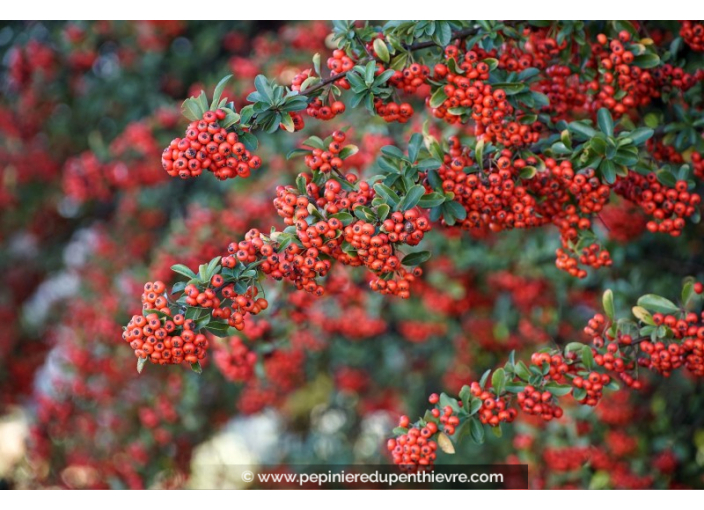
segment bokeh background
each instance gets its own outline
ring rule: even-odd
[[[179,103],[204,88],[209,92],[224,74],[233,73],[225,94],[241,107],[259,72],[287,85],[300,70],[310,68],[313,53],[329,54],[329,22],[307,22],[20,22],[0,25],[0,486],[10,488],[242,487],[235,464],[256,470],[260,465],[388,463],[384,443],[400,414],[422,414],[430,392],[456,393],[462,385],[503,361],[513,349],[519,359],[541,346],[584,340],[581,328],[598,307],[603,289],[612,288],[622,313],[644,292],[676,296],[686,275],[703,277],[702,228],[691,224],[680,239],[647,234],[643,216],[626,203],[613,203],[602,213],[599,233],[613,254],[614,265],[578,282],[554,268],[555,231],[449,235],[433,231],[424,242],[435,254],[414,297],[404,302],[369,293],[364,273],[338,267],[327,280],[327,295],[319,300],[281,284],[268,287],[269,310],[249,322],[241,336],[216,341],[200,375],[180,367],[149,366],[138,376],[133,352],[121,338],[122,325],[139,310],[142,282],[155,279],[174,282],[169,266],[178,262],[193,267],[218,255],[250,228],[279,225],[272,203],[275,185],[292,181],[303,163],[285,157],[305,136],[329,134],[336,125],[352,124],[347,139],[361,148],[349,165],[372,174],[378,149],[420,129],[420,122],[391,126],[354,109],[326,126],[308,119],[305,135],[261,137],[258,153],[265,162],[252,178],[221,183],[209,176],[186,182],[169,178],[160,165],[161,150],[188,123],[180,116]],[[466,440],[454,456],[441,454],[441,463],[529,463],[532,488],[667,488],[704,486],[704,386],[682,372],[668,378],[645,376],[641,392],[613,392],[596,408],[569,407],[564,418],[547,426],[525,418],[479,447]]]

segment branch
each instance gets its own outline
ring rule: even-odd
[[[321,81],[315,85],[301,92],[302,95],[308,95],[319,90],[336,81],[344,78],[350,71],[348,70],[334,76],[331,76]],[[417,43],[410,45],[403,45],[409,51],[415,51],[440,45],[433,41],[424,41],[426,42]],[[474,28],[467,28],[462,30],[457,31],[452,34],[452,39],[463,39],[474,33]],[[359,61],[360,66],[374,59],[370,54],[370,56]]]

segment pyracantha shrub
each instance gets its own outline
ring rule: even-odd
[[[0,186],[2,259],[6,280],[0,295],[3,409],[32,398],[27,467],[37,486],[104,487],[180,486],[198,479],[199,443],[227,438],[227,423],[273,408],[286,426],[277,460],[393,462],[411,471],[456,457],[531,464],[531,487],[670,487],[701,484],[700,378],[704,372],[700,206],[704,166],[702,21],[473,21],[314,22],[274,25],[165,22],[55,24],[45,30],[13,24],[5,52],[0,110]]]

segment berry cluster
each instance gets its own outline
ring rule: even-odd
[[[649,356],[638,360],[640,365],[657,372],[666,377],[670,376],[672,371],[684,365],[689,371],[698,376],[704,375],[704,314],[700,315],[690,312],[681,318],[671,315],[666,315],[658,313],[653,314],[653,322],[657,325],[664,325],[673,333],[674,342],[659,341],[655,342],[645,340],[640,345],[640,349]],[[704,289],[701,283],[696,283],[695,292],[701,293]]]
[[[448,82],[443,88],[446,98],[443,104],[433,109],[433,115],[451,124],[461,123],[465,111],[475,123],[475,134],[479,140],[501,144],[507,147],[523,147],[538,141],[542,127],[539,122],[523,122],[521,113],[516,113],[514,107],[508,102],[506,92],[500,88],[494,89],[488,82],[490,74],[489,64],[480,60],[477,51],[468,51],[463,56],[459,67],[464,70],[464,74],[455,74],[444,64],[435,65],[435,79]],[[459,57],[459,51],[456,46],[448,46],[445,51],[447,59]],[[527,116],[526,121],[530,120]]]
[[[218,179],[223,180],[239,176],[245,178],[250,176],[252,170],[258,169],[261,165],[261,159],[257,156],[250,153],[235,132],[229,132],[218,123],[226,118],[226,111],[219,110],[205,112],[201,120],[191,122],[187,129],[185,138],[175,138],[164,151],[162,155],[162,165],[169,175],[178,176],[184,179],[200,176],[204,169],[212,172]]]
[[[603,388],[611,382],[611,377],[607,374],[603,374],[596,372],[590,372],[585,377],[577,376],[572,381],[572,385],[576,388],[585,390],[586,392],[585,396],[579,400],[575,397],[582,405],[597,406],[603,395]]]
[[[685,225],[685,218],[692,216],[701,202],[700,194],[688,192],[689,186],[686,181],[678,181],[673,189],[658,182],[656,174],[652,173],[645,176],[631,170],[627,178],[619,179],[613,191],[638,205],[645,213],[655,218],[647,223],[647,229],[652,232],[667,233],[675,237],[680,235]]]
[[[600,247],[598,243],[593,243],[581,249],[581,252],[576,255],[568,248],[558,248],[556,251],[556,267],[559,269],[568,273],[572,276],[579,278],[585,278],[587,274],[586,270],[580,268],[579,265],[589,266],[597,269],[604,266],[608,267],[612,265],[612,261],[609,251]],[[569,243],[569,240],[563,240],[563,245]]]
[[[307,115],[313,118],[324,121],[330,120],[343,113],[346,109],[345,104],[341,101],[333,101],[329,106],[324,104],[320,98],[316,98],[310,102],[306,110]]]
[[[123,339],[127,342],[134,351],[136,356],[141,359],[149,359],[152,363],[161,365],[172,364],[179,364],[183,362],[195,363],[205,358],[209,343],[205,335],[195,332],[195,322],[178,313],[172,319],[162,318],[156,313],[149,313],[145,316],[141,315],[133,316],[122,335]]]
[[[602,107],[606,107],[618,117],[624,115],[629,109],[646,106],[655,98],[661,97],[663,92],[675,89],[686,91],[704,78],[704,72],[700,68],[693,74],[688,73],[681,68],[666,64],[651,70],[643,69],[637,65],[636,58],[638,43],[633,41],[630,33],[625,30],[618,33],[618,38],[610,39],[604,34],[598,34],[596,42],[592,44],[592,57],[588,67],[599,68],[599,75],[586,86],[591,92],[589,110],[595,111]]]
[[[252,229],[245,235],[245,240],[238,243],[231,243],[228,248],[229,255],[222,259],[223,267],[234,267],[237,262],[251,264],[257,262],[261,263],[261,271],[268,276],[277,280],[286,279],[295,284],[299,289],[303,289],[311,293],[322,295],[324,289],[317,284],[315,279],[326,275],[330,267],[330,262],[326,260],[320,260],[318,248],[312,247],[305,250],[293,241],[277,253],[270,243],[265,243],[258,230]],[[254,303],[255,309],[243,307],[242,310],[254,314],[258,313],[257,309],[265,309],[267,304],[265,298],[260,298]],[[256,297],[256,287],[251,288]],[[242,302],[241,296],[234,298]]]
[[[305,156],[305,164],[313,171],[318,170],[324,173],[328,173],[333,170],[338,171],[342,169],[343,161],[339,156],[342,149],[342,144],[347,136],[341,131],[335,131],[332,136],[332,140],[328,145],[328,150],[324,151],[320,149],[314,148],[311,153]]]
[[[326,64],[330,72],[331,77],[350,71],[355,65],[354,61],[341,49],[337,49],[332,52],[332,56],[326,60]],[[350,86],[348,82],[344,77],[335,81],[335,85],[344,89],[349,89]]]
[[[554,402],[555,398],[549,391],[537,391],[533,386],[527,385],[524,390],[516,394],[517,401],[523,412],[529,415],[539,416],[545,421],[549,421],[555,418],[560,419],[563,414],[563,409]]]
[[[369,283],[372,289],[383,294],[393,294],[405,298],[410,297],[410,284],[415,278],[414,271],[418,276],[422,271],[418,268],[412,272],[408,272],[401,266],[401,261],[396,254],[394,243],[401,241],[402,235],[409,244],[416,244],[422,240],[424,232],[430,229],[429,222],[424,218],[420,218],[417,210],[409,210],[404,213],[396,212],[392,214],[392,218],[384,222],[383,227],[388,233],[378,230],[374,224],[366,222],[360,220],[346,227],[343,232],[345,241],[349,243],[356,252],[357,256],[365,266],[377,275],[397,275],[398,279],[379,278]]]
[[[427,65],[422,65],[417,63],[413,63],[408,67],[394,73],[389,80],[389,83],[394,87],[403,91],[407,94],[414,94],[418,89],[420,87],[426,83],[430,75],[430,70]]]
[[[385,102],[379,98],[374,101],[374,107],[375,111],[381,118],[387,122],[392,122],[407,123],[414,113],[413,107],[408,103],[403,103],[399,104],[393,101]]]
[[[505,396],[501,397],[497,396],[482,388],[478,382],[473,382],[470,386],[471,394],[482,401],[477,414],[481,423],[496,427],[502,422],[509,423],[513,422],[517,415],[517,410],[508,407],[509,399]],[[452,432],[448,431],[448,435],[454,433],[454,429]],[[519,402],[521,397],[519,392],[518,396]]]
[[[437,425],[432,421],[421,427],[412,427],[408,429],[408,432],[400,435],[396,438],[387,440],[387,448],[393,457],[393,462],[409,472],[415,472],[419,469],[423,469],[432,468],[437,456],[436,452],[439,445],[433,439],[429,439],[438,431]],[[407,416],[402,416],[399,421],[399,427],[405,428],[409,427],[409,420]]]
[[[682,25],[679,33],[687,45],[695,51],[704,52],[704,24],[700,21],[694,21],[686,20],[681,22]]]

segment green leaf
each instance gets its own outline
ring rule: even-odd
[[[580,135],[583,139],[588,139],[592,138],[597,135],[598,132],[592,127],[581,121],[577,121],[569,124],[568,126],[568,130],[573,133]]]
[[[437,21],[437,31],[433,37],[436,42],[441,46],[446,46],[450,44],[452,36],[452,31],[451,27],[449,23],[445,21]]]
[[[550,382],[545,385],[545,389],[553,395],[558,396],[556,397],[564,396],[572,392],[572,385],[567,385],[559,384],[554,382]]]
[[[578,401],[584,400],[586,398],[587,394],[587,390],[583,388],[574,388],[573,393],[573,398]]]
[[[688,308],[688,305],[693,298],[698,295],[694,292],[694,286],[693,282],[689,281],[683,286],[682,295],[682,303],[685,308]]]
[[[671,301],[661,296],[653,294],[647,294],[639,298],[637,304],[641,307],[652,312],[657,312],[665,314],[677,314],[682,310]]]
[[[431,258],[431,253],[428,251],[422,251],[420,252],[410,253],[404,257],[402,261],[402,265],[409,267],[417,266],[425,262]]]
[[[617,174],[626,177],[624,176],[628,176],[627,167],[631,167],[638,163],[639,160],[637,154],[632,154],[632,152],[628,150],[619,150],[613,158],[613,162],[617,165],[616,170]]]
[[[613,184],[616,180],[617,175],[616,172],[616,166],[614,162],[609,160],[604,160],[599,167],[599,169],[605,182],[611,184]]]
[[[148,358],[146,357],[142,358],[138,358],[137,367],[137,372],[141,374],[143,370]]]
[[[394,208],[401,202],[401,199],[396,192],[387,186],[381,183],[374,184],[374,189],[378,196],[382,197],[384,201]]]
[[[602,298],[603,306],[605,312],[608,318],[612,321],[614,320],[615,314],[614,302],[613,293],[611,289],[607,289],[604,293]]]
[[[242,125],[249,125],[250,121],[254,114],[254,110],[253,105],[247,105],[241,109],[240,114],[240,121]]]
[[[489,70],[492,71],[498,68],[499,62],[497,59],[493,58],[487,58],[482,61],[485,63],[489,66]],[[530,68],[536,70],[534,71],[538,71],[538,70],[534,68]],[[520,75],[519,74],[519,79],[521,79]],[[528,71],[529,69],[525,70]]]
[[[376,212],[377,216],[379,219],[379,221],[383,222],[388,216],[391,211],[391,207],[387,204],[384,204],[386,203],[376,206]]]
[[[656,67],[660,64],[660,59],[658,55],[651,53],[648,53],[636,56],[635,56],[633,61],[633,65],[645,69]]]
[[[389,66],[391,70],[392,69],[398,71],[402,71],[406,66],[409,56],[409,52],[402,52],[404,53],[399,53],[394,56]]]
[[[660,123],[660,119],[657,113],[652,112],[645,115],[644,120],[644,122],[648,128],[654,129],[658,127]]]
[[[365,82],[360,75],[355,71],[353,71],[348,73],[346,77],[350,84],[353,91],[360,93],[367,91],[367,86]]]
[[[365,206],[359,205],[354,208],[353,212],[355,216],[361,220],[368,222],[372,222],[376,221],[376,216],[371,209]]]
[[[210,280],[215,273],[217,272],[218,264],[222,257],[218,256],[214,258],[208,263],[208,265],[206,271],[206,276],[207,280]]]
[[[372,87],[372,91],[376,93],[380,92],[376,89],[386,83],[395,73],[395,70],[387,69],[375,77]]]
[[[600,130],[608,136],[612,137],[614,133],[614,125],[612,117],[608,109],[606,108],[600,108],[597,113],[597,123]]]
[[[374,51],[384,63],[388,63],[390,59],[390,54],[388,49],[385,43],[382,39],[375,39],[373,45]]]
[[[432,108],[436,108],[440,106],[444,103],[447,98],[447,96],[444,91],[442,87],[439,87],[432,95],[429,102],[429,106]]]
[[[406,195],[402,198],[397,207],[398,211],[405,211],[410,209],[416,206],[419,202],[421,198],[425,193],[425,188],[421,185],[416,185],[409,189]]]
[[[171,292],[172,295],[183,291],[186,287],[187,283],[183,281],[179,281],[173,285]]]
[[[369,61],[366,65],[364,69],[364,81],[367,86],[371,86],[374,81],[374,77],[376,69],[376,65],[374,61]]]
[[[563,142],[557,142],[551,146],[551,150],[556,154],[560,155],[564,155],[571,154],[572,150],[566,146]]]
[[[469,414],[471,416],[477,413],[481,408],[483,404],[482,400],[478,398],[472,398],[470,403],[470,407]]]
[[[295,131],[295,126],[293,120],[290,115],[289,113],[282,113],[281,118],[281,123],[286,131],[291,133]]]
[[[205,327],[204,329],[214,335],[218,337],[223,338],[229,337],[229,326],[228,322],[210,321]]]
[[[492,378],[492,386],[497,396],[500,396],[503,392],[505,388],[505,372],[503,368],[499,368],[494,371]]]
[[[446,198],[443,194],[434,192],[423,195],[418,204],[419,207],[426,209],[430,209],[438,206],[445,202]]]
[[[186,310],[185,317],[187,319],[192,319],[196,321],[203,317],[204,317],[210,313],[208,309],[197,307],[190,307]]]
[[[463,385],[458,395],[463,404],[462,409],[469,414],[471,411],[471,407],[470,400],[472,399],[471,388],[467,385]]]
[[[655,172],[659,182],[669,187],[675,187],[677,180],[673,174],[669,170],[665,169],[662,169]]]
[[[466,218],[467,212],[459,203],[453,200],[449,200],[445,202],[441,206],[443,217],[448,225],[454,225],[457,219],[461,221]]]
[[[512,393],[518,393],[524,391],[525,387],[526,387],[526,383],[512,382],[508,382],[505,387],[505,390]]]
[[[196,100],[201,110],[204,112],[208,111],[209,105],[207,100],[207,96],[205,92],[206,91],[201,90],[200,94]]]
[[[417,161],[420,150],[422,146],[423,140],[421,133],[414,133],[411,138],[408,149],[408,157],[409,161],[413,163]]]
[[[586,345],[582,348],[581,355],[581,359],[583,364],[587,370],[591,370],[594,368],[595,364],[591,347]]]
[[[220,102],[221,96],[227,82],[232,78],[231,73],[221,79],[216,86],[214,90],[213,97],[210,107],[211,110],[216,110]]]
[[[497,84],[492,84],[492,88],[495,92],[498,89],[503,89],[507,96],[518,94],[526,89],[526,83],[495,83]]]
[[[565,349],[565,353],[581,351],[583,349],[584,345],[583,343],[579,342],[571,342],[566,345]]]
[[[191,363],[191,370],[196,373],[199,374],[203,373],[202,372],[202,368],[199,361],[194,362],[196,363]]]
[[[479,383],[481,388],[484,389],[485,387],[486,382],[491,372],[491,369],[486,370],[480,379]]]
[[[190,269],[184,265],[180,264],[176,264],[171,266],[171,270],[186,277],[190,279],[197,279],[198,277],[195,272]]]
[[[529,80],[540,74],[540,70],[534,67],[530,67],[518,73],[517,78],[521,82]],[[487,60],[491,60],[486,58],[485,63]],[[498,60],[497,63],[498,66]]]
[[[301,144],[304,146],[310,147],[316,149],[322,150],[326,150],[326,147],[322,139],[316,136],[311,136]]]
[[[639,128],[627,134],[627,136],[633,141],[633,145],[639,146],[645,143],[649,139],[653,136],[654,130],[650,128]]]
[[[436,170],[442,166],[442,162],[439,161],[433,158],[429,158],[420,161],[417,165],[418,170],[423,171]]]
[[[530,372],[523,361],[519,361],[514,367],[515,372],[518,377],[524,381],[528,381],[531,375]]]
[[[613,391],[616,391],[620,389],[620,385],[614,380],[611,380],[605,387]]]
[[[470,419],[470,434],[474,442],[478,444],[482,444],[484,442],[484,438],[485,434],[484,429],[480,421],[474,417]]]
[[[286,157],[287,160],[290,160],[292,158],[304,155],[310,154],[311,151],[301,148],[290,150]]]
[[[457,400],[449,396],[445,393],[440,393],[439,404],[441,408],[450,406],[455,413],[458,413],[460,410]]]
[[[343,160],[355,154],[359,151],[359,148],[355,145],[350,144],[344,147],[340,152],[338,156]]]
[[[404,153],[397,147],[393,145],[388,145],[381,148],[381,153],[393,159],[397,159],[406,160]]]
[[[522,179],[529,179],[533,178],[536,174],[537,173],[537,169],[533,166],[526,166],[520,170],[519,177]]]
[[[569,130],[566,129],[561,132],[560,138],[564,146],[572,150],[573,146],[572,147],[572,142]]]
[[[354,221],[354,217],[349,213],[344,211],[339,213],[338,213],[331,216],[331,218],[335,218],[339,220],[344,226],[346,226],[350,224]]]
[[[264,100],[271,105],[274,101],[273,91],[269,82],[265,76],[260,74],[255,78],[254,82],[257,92],[259,92]]]
[[[475,149],[475,156],[476,164],[478,165],[479,169],[483,169],[483,158],[484,144],[484,140],[482,139],[476,144]]]
[[[250,132],[245,132],[239,135],[239,139],[245,146],[247,150],[253,152],[258,148],[258,140],[256,136]]]
[[[230,108],[223,108],[227,116],[220,123],[221,127],[227,129],[234,125],[240,121],[240,115],[236,113]]]

